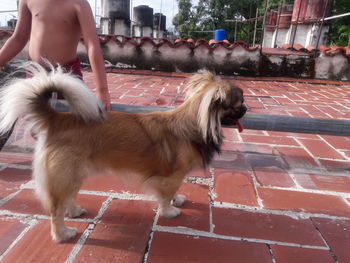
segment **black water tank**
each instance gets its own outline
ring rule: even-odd
[[[108,18],[113,19],[124,19],[129,20],[130,18],[130,0],[106,0],[107,2],[108,14]]]
[[[158,29],[160,25],[160,30],[161,30],[165,31],[166,29],[166,16],[161,13],[155,13],[153,17],[153,27],[154,29]]]
[[[141,5],[133,8],[134,12],[133,14],[135,23],[139,24],[137,25],[152,27],[153,25],[153,9],[146,5]]]

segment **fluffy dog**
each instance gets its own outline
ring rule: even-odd
[[[63,72],[61,68],[53,69],[49,72],[37,64],[32,63],[30,67],[32,78],[15,80],[2,88],[0,103],[0,132],[4,133],[10,129],[17,118],[23,114],[28,115],[37,136],[33,165],[33,177],[36,184],[36,192],[44,207],[49,211],[51,218],[51,233],[53,240],[60,242],[71,238],[76,235],[76,230],[65,226],[64,221],[65,212],[72,217],[79,216],[86,211],[79,206],[74,205],[75,198],[84,179],[92,172],[111,172],[115,174],[136,174],[147,188],[152,190],[158,201],[160,215],[170,218],[180,215],[180,210],[174,206],[181,206],[185,197],[175,194],[186,174],[192,170],[209,164],[214,154],[219,151],[222,143],[221,123],[240,126],[239,119],[247,112],[243,102],[243,90],[207,72],[193,75],[188,82],[186,99],[184,103],[173,110],[162,112],[128,114],[119,112],[104,112],[99,102],[81,80],[67,73]],[[63,93],[70,106],[71,113],[56,112],[49,104],[52,92]]]

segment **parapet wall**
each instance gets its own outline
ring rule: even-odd
[[[329,79],[340,80],[350,80],[350,47],[335,47],[329,48],[323,47],[316,51],[298,46],[285,48],[271,48],[249,47],[245,42],[239,41],[232,43],[225,41],[220,42],[201,40],[194,41],[190,39],[186,41],[182,40],[174,42],[168,39],[162,39],[156,40],[148,37],[138,38],[119,36],[101,35],[100,40],[102,51],[108,67],[142,69],[172,72],[195,72],[201,69],[209,69],[220,74],[252,76],[264,76]],[[86,50],[82,40],[78,48],[78,53],[83,62],[88,63]],[[10,36],[11,32],[5,31],[0,31],[0,46]],[[26,47],[17,58],[23,59],[26,55]]]

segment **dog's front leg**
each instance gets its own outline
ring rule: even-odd
[[[80,216],[86,213],[87,211],[87,210],[78,205],[73,205],[73,204],[68,207],[67,212],[68,217],[73,218],[79,217]]]
[[[159,205],[159,212],[160,216],[163,216],[167,218],[173,218],[177,216],[181,213],[180,209],[174,206],[181,206],[185,201],[185,196],[181,195],[174,195],[180,186],[185,176],[184,173],[177,172],[169,176],[155,176],[151,177],[148,181],[148,185],[155,194]]]
[[[173,205],[177,207],[180,207],[184,205],[182,204],[184,204],[186,200],[186,196],[185,195],[177,194],[176,194],[173,199],[172,202]]]

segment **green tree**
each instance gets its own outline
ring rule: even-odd
[[[204,38],[209,39],[213,38],[213,31],[216,29],[226,29],[227,33],[227,38],[231,41],[240,39],[249,40],[249,32],[254,29],[254,23],[236,23],[231,20],[244,20],[247,18],[254,17],[257,4],[257,0],[247,0],[243,2],[242,0],[199,0],[198,5],[193,7],[190,0],[177,0],[178,4],[179,13],[174,17],[173,22],[176,30],[179,34],[181,38]]]
[[[198,29],[196,18],[197,17],[192,9],[192,7],[191,0],[177,0],[179,12],[174,16],[173,20],[173,24],[180,37],[180,38],[184,39],[191,38],[197,38],[196,32]]]
[[[338,18],[330,21],[330,29],[328,35],[328,44],[331,45],[345,46],[350,45],[350,16],[345,16],[347,17]],[[333,0],[332,16],[333,15],[338,15],[346,13],[350,11],[350,1],[348,0]]]
[[[205,32],[206,31],[213,31],[216,29],[225,29],[227,32],[227,39],[231,41],[236,40],[242,39],[248,41],[249,36],[249,32],[253,29],[255,23],[240,23],[248,18],[255,16],[255,12],[257,5],[257,0],[248,0],[244,1],[240,0],[200,0],[196,8],[200,29]],[[205,38],[212,37],[213,33],[208,33]],[[235,22],[236,19],[240,22]]]

